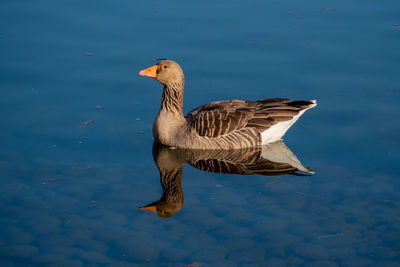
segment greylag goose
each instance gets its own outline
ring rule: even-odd
[[[232,100],[212,102],[194,109],[184,117],[183,112],[184,74],[179,64],[171,60],[161,60],[154,66],[140,71],[138,75],[152,77],[164,85],[160,109],[153,124],[153,135],[156,142],[179,148],[202,149],[238,149],[263,145],[280,140],[285,133],[304,112],[316,105],[316,100],[308,100],[293,101],[281,98],[274,98],[255,101]]]
[[[182,209],[184,202],[184,198],[182,186],[182,171],[184,162],[202,171],[225,174],[230,174],[251,175],[255,174],[268,176],[272,176],[288,174],[295,175],[310,175],[315,173],[308,168],[304,167],[296,156],[281,140],[258,148],[248,148],[233,150],[175,149],[170,149],[170,147],[157,143],[153,143],[153,158],[160,174],[160,181],[163,193],[160,199],[145,206],[140,207],[140,209],[154,212],[163,218],[167,218],[176,214]]]

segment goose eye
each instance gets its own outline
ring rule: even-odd
[[[166,69],[169,67],[165,65],[164,66],[163,64],[163,68]]]

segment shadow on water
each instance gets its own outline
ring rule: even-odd
[[[205,150],[177,149],[157,143],[153,143],[153,159],[159,170],[160,174],[160,182],[162,187],[163,193],[162,197],[157,201],[142,207],[140,209],[154,212],[163,218],[168,218],[175,215],[182,209],[184,202],[184,196],[182,188],[182,171],[184,163],[186,163],[197,169],[208,172],[226,174],[250,175],[255,174],[269,176],[274,176],[287,174],[303,176],[314,174],[312,170],[303,166],[294,153],[287,147],[283,141],[279,141],[268,145],[260,147],[235,150]]]

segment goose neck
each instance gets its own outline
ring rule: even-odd
[[[177,113],[183,116],[183,82],[179,83],[170,83],[165,85],[164,88],[162,97],[161,110],[164,110],[170,112]]]

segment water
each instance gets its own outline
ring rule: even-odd
[[[185,266],[190,264],[204,266],[338,266],[399,266],[400,256],[399,137],[398,102],[400,94],[400,26],[398,1],[310,1],[303,3],[292,1],[205,1],[197,3],[178,1],[5,1],[0,2],[0,174],[0,266],[86,265],[123,266],[128,264]],[[315,171],[313,176],[294,176],[230,175],[205,172],[185,164],[181,180],[184,204],[175,215],[165,218],[138,208],[160,199],[163,193],[160,183],[160,174],[153,160],[151,125],[158,109],[162,88],[157,82],[138,76],[138,71],[153,64],[150,59],[166,57],[178,61],[186,74],[185,112],[202,104],[221,99],[259,99],[269,97],[285,97],[293,99],[318,99],[318,106],[306,113],[285,136],[285,143],[305,166]]]

